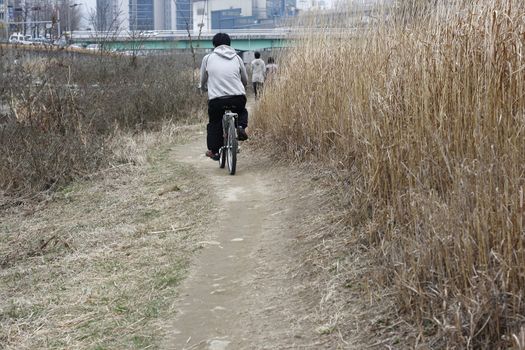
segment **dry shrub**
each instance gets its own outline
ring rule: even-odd
[[[31,60],[17,62],[10,67],[6,67],[1,101],[8,110],[0,127],[0,188],[8,192],[32,192],[44,190],[68,181],[97,167],[106,155],[103,137],[94,133],[77,103],[76,92],[67,86],[51,82],[50,70],[56,65],[39,57]]]
[[[300,45],[282,61],[280,75],[267,89],[255,112],[255,125],[281,150],[294,157],[320,159],[336,167],[353,168],[362,176],[354,181],[362,198],[356,198],[353,212],[366,213],[360,222],[353,216],[349,222],[377,229],[369,230],[369,242],[376,250],[381,278],[376,282],[395,289],[399,308],[418,328],[420,339],[442,339],[443,346],[463,348],[522,348],[525,319],[525,244],[524,240],[525,132],[525,3],[518,0],[485,2],[480,0],[466,3],[453,1],[413,2],[412,7],[385,12],[375,24],[357,33],[340,29],[329,34],[309,33]]]
[[[32,193],[65,183],[76,177],[89,173],[112,160],[119,162],[124,158],[117,154],[115,158],[110,147],[117,142],[112,138],[128,131],[160,129],[165,121],[181,121],[194,117],[202,106],[202,100],[193,87],[191,71],[184,56],[142,57],[131,66],[126,57],[80,55],[54,51],[43,53],[19,51],[12,49],[0,53],[0,189],[10,193]]]

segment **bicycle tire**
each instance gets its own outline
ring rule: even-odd
[[[228,127],[227,153],[228,169],[230,175],[235,175],[236,169],[236,165],[238,145],[236,134],[235,124],[232,119]]]
[[[220,169],[225,168],[226,160],[226,155],[225,153],[226,147],[221,147],[219,151],[219,167],[222,168]]]

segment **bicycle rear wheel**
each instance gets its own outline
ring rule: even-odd
[[[227,158],[228,168],[230,175],[234,175],[236,171],[236,165],[238,146],[238,142],[237,140],[235,124],[232,117],[230,124],[229,122],[227,141],[227,148],[226,150],[227,154]]]

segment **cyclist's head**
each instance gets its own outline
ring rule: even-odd
[[[258,59],[259,59],[261,55],[260,54],[260,53],[256,51],[254,54],[255,58]]]
[[[212,40],[214,47],[217,47],[222,45],[226,45],[230,46],[231,44],[231,40],[228,34],[224,33],[219,33],[215,34]]]

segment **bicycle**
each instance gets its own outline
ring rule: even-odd
[[[234,175],[236,171],[236,165],[238,149],[237,128],[236,129],[238,114],[234,113],[229,110],[226,110],[223,116],[222,123],[223,128],[224,146],[219,149],[219,164],[220,168],[224,168],[227,162],[230,175]]]

